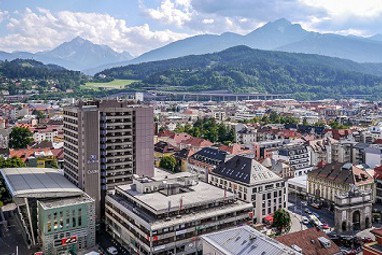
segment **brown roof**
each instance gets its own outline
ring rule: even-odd
[[[332,241],[330,239],[325,233],[317,228],[312,227],[308,229],[292,233],[276,238],[276,240],[290,247],[293,245],[297,245],[298,247],[302,249],[302,253],[305,255],[331,255],[335,254],[340,253],[340,248]],[[329,248],[325,248],[318,239],[319,237],[323,237],[329,240],[331,244]]]
[[[190,138],[186,140],[182,140],[181,143],[188,144],[192,146],[199,147],[208,147],[212,145],[213,143],[207,140],[201,138],[191,137]]]
[[[382,228],[377,228],[372,230],[371,229],[371,233],[375,235],[376,236],[380,236],[378,237],[382,236]]]
[[[248,149],[239,144],[235,143],[229,146],[225,145],[220,145],[218,149],[229,153],[233,155],[235,155],[250,152]]]
[[[368,174],[365,170],[358,168],[350,163],[345,164],[336,162],[337,163],[327,164],[320,168],[318,168],[308,173],[308,176],[314,178],[326,179],[331,181],[335,183],[340,183],[353,184],[357,186],[368,184],[374,182],[373,177]]]

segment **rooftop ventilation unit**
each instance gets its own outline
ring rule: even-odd
[[[292,244],[291,247],[292,249],[300,253],[302,253],[302,249],[298,246],[294,244]]]
[[[331,246],[331,241],[324,237],[319,237],[318,239],[322,246],[326,248],[330,248]]]

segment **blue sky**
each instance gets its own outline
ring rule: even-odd
[[[218,34],[228,31],[245,34],[268,22],[284,17],[294,23],[298,23],[308,30],[327,33],[350,34],[362,36],[369,36],[382,32],[382,0],[376,0],[228,0],[0,0],[0,50],[9,51],[29,51],[34,52],[52,49],[64,41],[68,41],[78,35],[95,43],[108,45],[117,51],[128,51],[134,55],[138,55],[171,42],[202,33],[211,33]]]

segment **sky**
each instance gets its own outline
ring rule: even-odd
[[[79,36],[98,44],[104,44],[119,52],[126,51],[135,56],[178,40],[204,33],[220,34],[228,31],[245,34],[269,22],[281,18],[285,18],[292,22],[301,24],[304,29],[325,33],[336,33],[344,35],[370,36],[376,34],[382,34],[382,0],[205,0],[0,0],[0,50],[9,52],[18,51],[38,52],[52,49],[62,43]]]

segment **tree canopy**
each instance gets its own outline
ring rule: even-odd
[[[33,142],[32,133],[28,128],[20,127],[14,127],[11,132],[9,136],[9,147],[15,149],[17,149],[26,148],[29,143]]]
[[[205,118],[198,118],[193,125],[187,124],[183,126],[179,125],[176,127],[175,132],[180,133],[185,132],[192,136],[209,140],[212,142],[220,142],[226,144],[228,144],[235,141],[235,133],[233,129],[226,125],[222,122],[218,123],[215,118]]]
[[[129,87],[131,88],[151,88],[190,91],[213,90],[228,90],[232,92],[251,92],[285,94],[291,95],[298,99],[337,97],[345,95],[372,95],[377,93],[382,94],[382,74],[377,66],[361,64],[347,60],[316,55],[256,50],[243,46],[237,46],[217,53],[182,57],[168,60],[156,61],[105,70],[101,72],[109,77],[121,79],[137,79],[143,81]]]
[[[172,156],[165,156],[160,160],[159,167],[160,167],[167,170],[174,172],[178,171],[177,170],[177,163],[176,159]]]
[[[274,213],[273,220],[273,227],[275,227],[278,231],[280,233],[285,232],[289,232],[289,231],[291,227],[291,220],[289,212],[282,208],[280,208]]]

